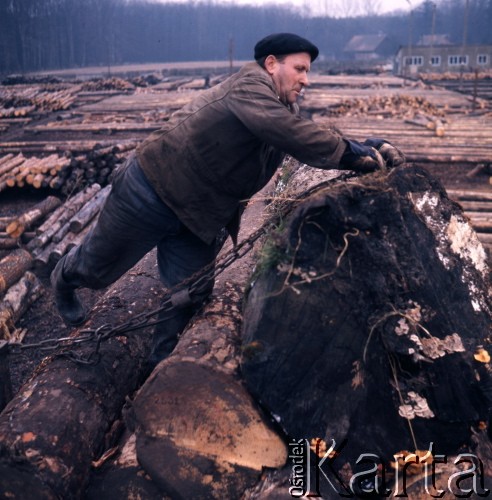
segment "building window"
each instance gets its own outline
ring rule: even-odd
[[[421,56],[409,56],[405,57],[405,65],[408,66],[422,66],[423,64],[423,57]]]
[[[451,66],[463,65],[467,65],[468,63],[468,55],[450,55],[448,59],[448,64]]]
[[[441,64],[441,56],[433,56],[431,57],[430,58],[430,62],[431,66],[440,66]]]
[[[477,55],[477,64],[482,65],[487,65],[488,63],[488,55],[486,54],[481,54]]]

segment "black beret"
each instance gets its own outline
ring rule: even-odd
[[[254,58],[256,60],[269,55],[282,55],[303,52],[309,53],[313,62],[316,59],[319,53],[319,49],[313,44],[307,40],[297,35],[289,33],[276,33],[268,36],[259,41],[255,46],[254,51]]]

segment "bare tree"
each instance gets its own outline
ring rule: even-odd
[[[362,15],[370,16],[374,16],[380,14],[381,12],[381,1],[379,0],[365,0],[362,4],[363,10]]]
[[[339,17],[344,17],[348,18],[357,16],[361,11],[360,0],[342,0],[337,3],[337,7],[336,9]]]

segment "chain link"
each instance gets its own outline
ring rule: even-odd
[[[315,192],[337,181],[345,180],[355,175],[352,173],[347,173],[333,179],[320,183],[292,199],[282,202],[282,206],[274,217],[268,220],[248,237],[240,242],[233,248],[211,263],[178,284],[166,291],[166,297],[158,308],[137,315],[125,322],[115,326],[109,323],[104,324],[96,328],[83,329],[79,331],[76,337],[65,337],[54,339],[48,339],[34,343],[8,342],[7,346],[10,354],[19,354],[26,349],[37,349],[42,352],[48,352],[61,349],[56,355],[64,357],[81,364],[97,364],[100,359],[100,347],[102,342],[112,337],[125,334],[147,327],[156,325],[165,320],[151,319],[162,313],[170,311],[174,308],[173,297],[181,291],[187,288],[189,297],[199,294],[214,280],[236,261],[248,254],[254,246],[255,242],[275,228],[282,219],[290,213],[294,206]],[[69,349],[90,342],[95,343],[94,349],[88,354],[81,354]]]

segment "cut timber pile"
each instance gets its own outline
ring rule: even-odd
[[[108,90],[131,91],[135,90],[135,86],[131,83],[121,78],[113,77],[114,78],[100,79],[95,79],[82,83],[79,90],[86,91],[91,91],[89,92]]]
[[[0,112],[7,110],[12,110],[12,114],[6,113],[6,116],[24,116],[24,114],[30,114],[36,111],[54,111],[67,109],[72,105],[76,98],[76,94],[80,90],[80,86],[72,86],[67,89],[59,89],[48,86],[37,85],[19,87],[15,86],[11,87],[6,86],[0,87]],[[15,110],[28,109],[27,113],[18,114]]]
[[[343,115],[350,116],[371,115],[412,118],[418,115],[422,115],[438,117],[444,117],[444,112],[430,102],[424,97],[420,96],[416,96],[401,94],[403,95],[373,96],[366,98],[357,98],[344,100],[337,104],[329,106],[322,116],[332,116]]]
[[[462,72],[464,73],[456,72],[430,73],[420,74],[419,78],[430,82],[444,80],[463,80],[468,81],[477,79],[480,80],[492,80],[492,71],[484,70],[476,73],[474,72]]]
[[[105,185],[110,181],[113,170],[124,161],[126,157],[135,147],[135,142],[105,147],[92,148],[84,154],[77,154],[78,145],[73,145],[74,150],[66,150],[62,153],[54,153],[44,157],[25,157],[22,152],[14,156],[11,152],[0,158],[0,192],[8,188],[21,187],[47,188],[58,190],[64,195],[69,195],[82,189],[89,184],[96,183]]]
[[[491,475],[492,453],[486,429],[491,405],[490,357],[483,349],[490,346],[489,334],[492,317],[489,275],[484,251],[460,207],[449,199],[441,186],[422,168],[399,168],[390,173],[371,176],[319,191],[297,209],[264,251],[266,257],[248,295],[244,316],[243,374],[252,393],[276,417],[288,437],[321,443],[327,451],[334,441],[344,449],[332,465],[348,487],[348,480],[357,470],[356,461],[362,453],[374,453],[382,460],[387,480],[393,473],[394,455],[405,449],[407,454],[433,447],[433,453],[455,456],[464,451],[477,454],[484,462],[486,475]],[[327,481],[325,492],[333,493]]]
[[[36,110],[36,106],[16,106],[18,107],[0,108],[0,118],[6,118],[23,117],[31,114]]]

